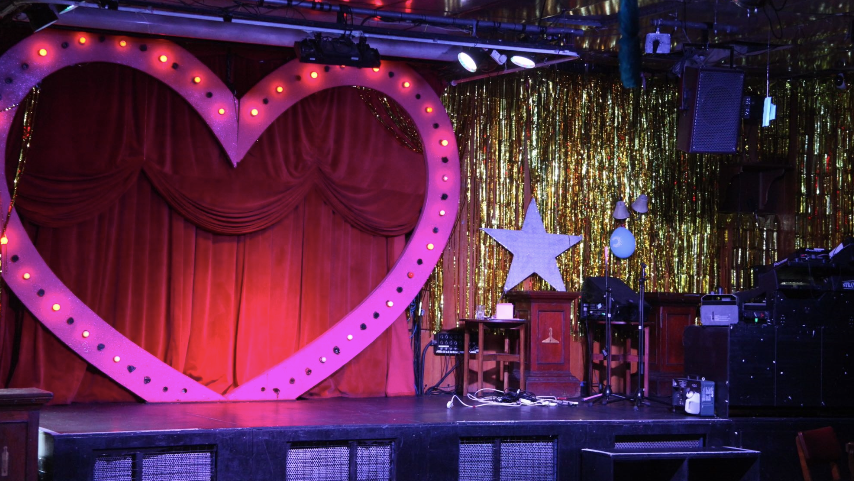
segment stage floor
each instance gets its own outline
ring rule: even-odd
[[[42,430],[59,435],[107,433],[258,428],[302,428],[338,426],[351,428],[381,425],[412,425],[465,423],[470,424],[547,423],[697,423],[706,424],[710,422],[729,423],[724,419],[699,417],[673,413],[668,405],[655,403],[635,409],[634,404],[627,401],[613,402],[606,405],[582,403],[575,406],[480,406],[476,408],[463,407],[457,399],[451,408],[446,407],[451,398],[446,394],[420,397],[371,398],[341,398],[270,402],[196,403],[176,404],[81,404],[47,407],[42,410],[40,424]]]
[[[801,480],[794,440],[797,431],[833,424],[842,442],[854,439],[854,421],[850,418],[732,418],[701,417],[672,412],[668,404],[655,403],[637,408],[628,401],[560,406],[498,406],[462,407],[457,399],[449,409],[450,395],[435,395],[423,397],[314,399],[297,401],[165,404],[89,404],[45,407],[41,413],[40,465],[44,480],[174,479],[144,472],[147,460],[165,460],[161,465],[181,472],[200,469],[198,476],[180,479],[251,481],[321,479],[476,480],[506,479],[515,471],[514,479],[579,481],[585,479],[583,452],[644,449],[658,453],[689,452],[726,446],[761,451],[758,464],[761,480]],[[677,479],[665,473],[672,465],[651,459],[652,472],[664,472],[643,479]],[[340,466],[339,475],[330,475],[327,466]],[[734,476],[715,479],[757,479]],[[176,459],[189,464],[170,465]],[[736,462],[733,470],[746,469]]]

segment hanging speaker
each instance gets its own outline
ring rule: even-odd
[[[677,140],[677,148],[688,153],[709,153],[730,154],[735,153],[737,149],[744,77],[743,71],[728,69],[707,69],[685,68],[682,78],[681,104],[678,117]]]

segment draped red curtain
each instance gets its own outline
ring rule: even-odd
[[[378,121],[354,88],[331,89],[306,98],[276,120],[235,168],[207,126],[183,99],[163,84],[133,69],[107,64],[89,64],[60,71],[43,81],[26,169],[20,183],[16,207],[44,259],[65,284],[107,322],[157,357],[217,392],[225,393],[276,364],[332,326],[380,283],[404,247],[404,236],[414,228],[424,196],[425,172],[423,157],[403,146]],[[96,371],[46,331],[13,297],[4,299],[0,363],[0,379],[9,387],[34,386],[54,392],[54,403],[133,400],[134,396]],[[413,394],[414,388],[406,320],[402,317],[370,347],[307,396],[373,396]],[[210,49],[195,52],[241,94],[268,72],[289,60],[278,53]],[[20,151],[21,116],[12,128],[6,156],[7,179],[12,180]]]

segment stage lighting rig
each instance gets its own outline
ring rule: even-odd
[[[377,50],[368,45],[365,37],[360,37],[357,44],[348,36],[344,35],[337,38],[323,37],[319,34],[298,42],[295,46],[298,58],[301,62],[331,65],[340,65],[364,68],[374,68],[380,66],[380,56]]]

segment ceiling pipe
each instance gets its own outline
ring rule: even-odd
[[[401,12],[395,12],[378,9],[371,9],[326,3],[326,2],[291,0],[259,0],[257,4],[267,6],[272,5],[302,8],[325,12],[342,12],[366,16],[370,18],[375,17],[384,21],[396,21],[437,26],[446,26],[469,27],[474,33],[479,28],[500,31],[523,33],[530,33],[542,35],[584,35],[582,30],[564,27],[553,27],[525,24],[463,19],[452,17],[431,16]]]
[[[731,25],[693,22],[688,22],[676,20],[657,19],[652,22],[652,24],[657,27],[662,26],[666,26],[680,28],[687,28],[701,30],[713,30],[717,31],[720,30],[729,33],[738,33],[739,28]]]
[[[289,47],[315,33],[334,35],[353,34],[353,28],[330,23],[294,24],[234,18],[226,22],[222,17],[175,12],[157,11],[122,7],[118,10],[97,9],[93,4],[80,3],[77,8],[61,15],[56,25],[71,28],[112,30],[132,33],[274,46]],[[463,47],[475,47],[533,53],[577,57],[575,52],[550,46],[540,47],[517,43],[501,43],[449,36],[429,35],[418,36],[404,35],[397,31],[366,28],[360,33],[369,38],[371,46],[378,49],[384,57],[393,57],[456,62],[459,49]]]

